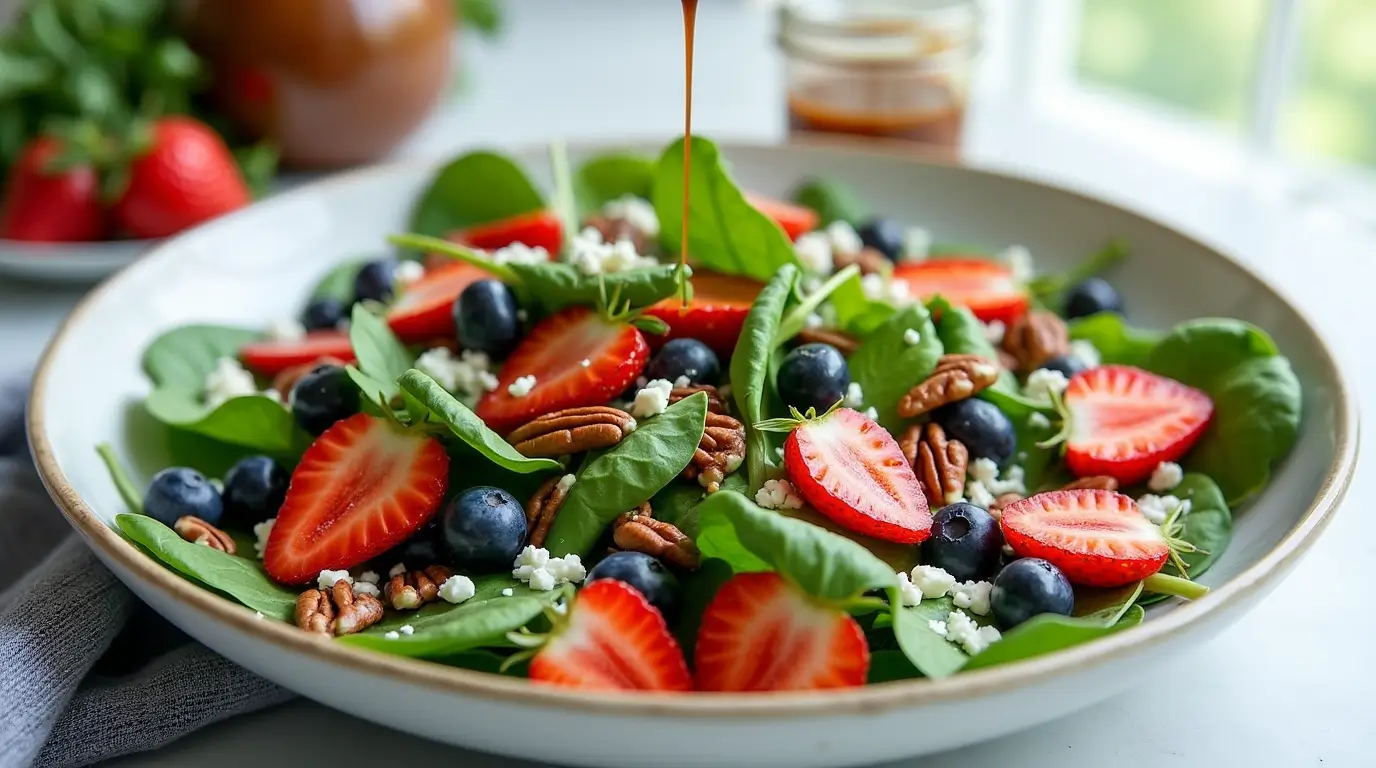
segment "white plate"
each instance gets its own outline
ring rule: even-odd
[[[1228,258],[1172,230],[1110,205],[1028,181],[955,167],[928,165],[898,155],[819,148],[727,146],[737,174],[753,189],[779,195],[809,172],[834,175],[855,184],[879,211],[933,228],[941,240],[999,248],[1015,242],[1028,246],[1046,271],[1064,270],[1113,236],[1130,240],[1135,256],[1115,277],[1136,323],[1159,327],[1193,316],[1243,317],[1269,330],[1290,357],[1306,389],[1302,437],[1262,497],[1238,517],[1233,545],[1204,579],[1214,590],[1199,602],[1154,607],[1143,626],[1044,657],[938,681],[907,681],[842,692],[802,694],[657,696],[583,694],[348,648],[277,623],[254,620],[254,613],[180,579],[115,535],[107,526],[123,506],[93,451],[95,442],[113,441],[144,478],[167,463],[165,432],[147,430],[138,400],[149,389],[138,368],[141,349],[160,331],[191,320],[256,325],[296,313],[308,288],[331,264],[378,247],[384,234],[398,230],[432,167],[399,165],[368,169],[300,188],[172,239],[92,294],[64,326],[42,362],[29,411],[31,437],[39,468],[63,511],[101,557],[137,594],[187,632],[229,658],[312,699],[399,729],[476,749],[548,761],[603,766],[810,766],[862,764],[952,748],[1025,728],[1085,707],[1149,678],[1154,668],[1213,635],[1265,596],[1323,529],[1348,486],[1355,462],[1358,414],[1334,358],[1303,315],[1265,282]],[[543,168],[544,150],[521,153],[531,168]]]
[[[142,240],[60,244],[32,243],[0,239],[0,275],[7,275],[37,282],[81,284],[95,283],[129,265],[158,242]]]

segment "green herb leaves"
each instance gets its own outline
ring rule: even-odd
[[[540,193],[518,165],[510,158],[493,152],[479,151],[463,155],[444,166],[437,174],[417,202],[411,213],[410,231],[440,238],[452,231],[545,209],[545,202]]]
[[[849,361],[851,380],[862,387],[865,405],[875,408],[879,424],[895,435],[900,434],[904,421],[897,413],[897,402],[914,386],[931,374],[943,353],[943,347],[926,308],[919,304],[913,304],[901,310],[863,340]],[[908,343],[914,333],[918,336],[915,343]]]
[[[765,419],[765,405],[767,393],[771,386],[770,361],[785,309],[792,294],[798,271],[794,265],[785,265],[774,274],[756,298],[744,325],[731,360],[730,374],[735,402],[747,435],[747,468],[751,492],[757,491],[764,483],[769,463],[767,437],[755,426]]]
[[[1005,634],[1003,638],[975,656],[964,666],[965,670],[981,669],[1022,660],[1051,653],[1108,636],[1141,623],[1144,617],[1143,608],[1133,605],[1116,622],[1106,623],[1096,618],[1077,618],[1046,614],[1036,616]]]
[[[351,365],[347,367],[350,376],[366,395],[383,408],[387,408],[400,391],[396,380],[409,370],[413,362],[412,356],[391,331],[385,322],[370,312],[360,303],[353,306],[349,332],[350,341],[357,361],[357,367]]]
[[[1096,347],[1104,364],[1120,364],[1141,367],[1146,365],[1152,350],[1163,337],[1159,332],[1138,329],[1128,325],[1120,314],[1109,312],[1103,312],[1069,322],[1069,332],[1072,339],[1089,341]]]
[[[520,474],[559,470],[563,467],[553,459],[525,457],[498,435],[487,427],[480,418],[425,373],[413,369],[405,372],[398,381],[399,388],[410,396],[412,405],[423,406],[426,412],[411,414],[413,421],[437,420],[447,426],[454,436],[488,460],[506,470]]]

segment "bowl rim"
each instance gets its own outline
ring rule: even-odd
[[[682,696],[641,693],[586,692],[533,684],[528,681],[357,648],[301,631],[288,623],[257,621],[254,611],[175,575],[106,525],[84,501],[59,467],[44,421],[47,391],[56,354],[91,305],[133,273],[176,251],[181,237],[165,239],[88,294],[62,323],[38,363],[27,407],[27,428],[31,450],[41,478],[67,520],[105,559],[118,563],[164,597],[180,602],[206,619],[289,653],[305,653],[326,664],[452,695],[468,695],[536,707],[586,713],[679,718],[737,718],[772,719],[841,714],[854,715],[924,704],[948,704],[1037,684],[1072,670],[1084,670],[1166,643],[1180,629],[1226,611],[1276,580],[1312,546],[1345,496],[1355,473],[1360,429],[1356,402],[1351,396],[1342,364],[1306,313],[1280,289],[1245,264],[1194,237],[1143,214],[1067,186],[1015,172],[979,168],[897,143],[811,137],[782,143],[728,141],[722,149],[840,152],[878,157],[906,164],[947,167],[1102,206],[1183,238],[1212,255],[1257,290],[1271,293],[1293,312],[1319,352],[1324,371],[1335,384],[1337,451],[1318,493],[1293,528],[1258,561],[1204,596],[1130,630],[1038,657],[936,680],[921,678],[825,692],[704,693]],[[329,186],[366,183],[370,177],[408,168],[434,169],[440,158],[376,164],[311,182],[268,200],[313,194]],[[570,143],[572,151],[594,151],[624,146],[611,140]],[[532,147],[515,147],[510,152],[532,151]],[[232,221],[236,213],[215,221]]]

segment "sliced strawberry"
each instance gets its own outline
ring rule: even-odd
[[[455,337],[453,305],[456,298],[471,283],[491,276],[487,271],[466,262],[452,262],[428,271],[422,278],[404,288],[396,302],[387,310],[387,321],[391,329],[402,341],[410,343],[440,337]]]
[[[784,463],[787,476],[810,506],[839,525],[857,533],[896,543],[917,543],[929,537],[932,520],[927,501],[919,481],[894,438],[874,421],[853,409],[841,408],[822,418],[804,423],[793,430],[785,442]]]
[[[578,592],[569,610],[567,620],[555,628],[550,638],[532,660],[529,667],[529,679],[546,684],[583,689],[683,692],[692,690],[692,681],[681,649],[669,631],[662,615],[636,590],[619,581],[604,579],[593,583]]]
[[[779,224],[791,240],[796,240],[799,236],[816,228],[819,222],[818,214],[811,209],[755,193],[746,193],[746,199],[751,205]]]
[[[390,421],[358,413],[331,426],[307,449],[292,475],[285,500],[279,512],[264,553],[264,565],[271,578],[285,584],[301,584],[312,580],[324,569],[346,569],[375,557],[410,537],[426,523],[438,509],[447,485],[449,458],[438,440],[400,427]]]
[[[267,340],[251,342],[242,346],[239,351],[240,360],[249,368],[262,375],[273,376],[290,368],[311,364],[321,358],[335,358],[344,362],[352,362],[355,358],[351,343],[346,332],[334,330],[308,332],[304,340],[294,341]]]
[[[502,367],[497,388],[479,400],[476,412],[494,431],[504,434],[540,415],[573,407],[603,405],[625,390],[642,372],[648,360],[649,348],[644,336],[629,324],[608,321],[586,307],[570,307],[543,320],[524,338]],[[534,388],[521,397],[511,394],[508,388],[523,376],[535,376]]]
[[[557,215],[551,211],[536,211],[452,232],[447,235],[448,240],[479,249],[494,250],[519,242],[532,248],[543,247],[552,255],[560,252],[563,237],[562,226]]]
[[[1041,558],[1058,567],[1073,584],[1097,587],[1117,587],[1137,582],[1159,571],[1169,557],[1169,545],[1160,528],[1145,518],[1130,497],[1112,491],[1084,489],[1041,493],[1004,507],[1000,523],[1005,541],[1019,556]]]
[[[864,686],[869,664],[869,651],[862,629],[844,609],[820,605],[776,573],[746,573],[733,576],[720,589],[704,613],[696,641],[695,666],[698,691],[755,691],[810,690]]]
[[[1178,382],[1130,366],[1108,365],[1082,372],[1073,377],[1063,396],[1070,424],[1066,441],[1066,463],[1076,476],[1110,475],[1124,486],[1147,480],[1158,463],[1178,460],[1197,442],[1213,416],[1213,405],[1207,394]]]
[[[1010,323],[1026,312],[1029,305],[1029,297],[1024,287],[1016,282],[1009,268],[997,262],[972,257],[962,258],[937,259],[899,264],[894,269],[893,276],[906,282],[912,295],[924,301],[940,295],[952,304],[969,308],[976,317],[985,322],[998,321]]]
[[[722,356],[729,356],[734,349],[753,302],[763,286],[759,282],[746,278],[695,270],[692,278],[693,296],[687,308],[683,307],[680,299],[674,297],[658,302],[645,310],[645,314],[660,318],[670,326],[670,332],[663,336],[651,336],[650,343],[656,348],[673,338],[692,338],[702,341]]]

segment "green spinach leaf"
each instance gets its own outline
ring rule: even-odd
[[[143,515],[143,493],[130,477],[115,452],[113,447],[108,443],[100,443],[96,449],[98,454],[106,468],[121,498],[131,513]]]
[[[861,276],[857,275],[845,281],[835,290],[830,298],[831,305],[835,312],[838,327],[857,335],[864,336],[875,331],[897,311],[895,307],[887,302],[870,299],[864,292]]]
[[[411,415],[416,422],[434,419],[447,426],[456,437],[487,459],[505,470],[520,474],[562,470],[562,465],[551,459],[525,457],[498,435],[487,427],[480,418],[426,374],[418,370],[412,369],[405,372],[398,381],[401,390],[410,395],[414,403],[423,406],[426,412]]]
[[[838,180],[818,177],[806,179],[795,191],[793,197],[795,202],[816,212],[820,218],[820,226],[824,227],[839,220],[858,226],[871,216],[863,200],[851,186]]]
[[[918,678],[922,676],[920,671],[909,660],[902,650],[885,649],[871,652],[869,673],[867,679],[868,685]]]
[[[225,326],[190,324],[171,329],[157,337],[145,351],[142,362],[144,370],[156,387],[180,390],[198,396],[203,392],[206,375],[215,369],[219,360],[225,357],[237,359],[239,349],[244,345],[259,338],[261,333],[251,330]]]
[[[586,557],[606,527],[619,515],[648,500],[677,477],[692,459],[704,432],[707,402],[705,393],[697,393],[674,404],[657,416],[641,421],[637,429],[612,448],[584,463],[550,531],[546,545],[552,556],[563,556],[571,553]]]
[[[575,195],[579,209],[585,215],[598,211],[607,203],[629,195],[649,201],[652,197],[656,166],[655,160],[635,154],[618,152],[601,155],[588,160],[575,172],[574,185]]]
[[[116,515],[116,525],[125,535],[166,566],[203,585],[228,596],[249,608],[281,621],[293,621],[297,593],[272,582],[259,563],[186,541],[165,525],[147,516],[130,514]]]
[[[481,647],[504,647],[510,645],[505,635],[524,626],[541,614],[545,606],[562,594],[559,590],[537,593],[507,576],[475,577],[475,596],[462,604],[432,603],[418,611],[395,614],[364,632],[339,638],[337,642],[392,654],[420,658],[446,657]],[[386,633],[398,631],[402,625],[410,625],[414,632],[387,639]],[[509,597],[501,595],[502,589],[512,589],[513,595]]]
[[[355,279],[362,266],[367,262],[363,260],[356,260],[339,264],[328,272],[316,285],[311,294],[311,299],[333,299],[347,306],[353,303],[355,298]]]
[[[1156,331],[1140,329],[1129,326],[1119,314],[1110,312],[1102,312],[1069,322],[1069,332],[1072,339],[1089,341],[1096,347],[1104,364],[1118,364],[1142,367],[1146,365],[1152,350],[1164,335]]]
[[[933,631],[928,623],[933,620],[944,621],[955,608],[950,596],[937,599],[925,600],[915,606],[899,607],[890,613],[893,632],[900,648],[911,664],[926,677],[938,679],[950,676],[966,665],[969,658],[960,647]],[[891,605],[899,605],[896,594],[890,594]]]
[[[413,367],[413,358],[384,321],[369,311],[361,303],[353,306],[349,332],[350,341],[357,361],[357,368],[374,381],[382,385],[384,397],[379,401],[385,405],[400,392],[395,381]]]
[[[1194,579],[1206,572],[1223,553],[1231,542],[1232,530],[1232,514],[1218,485],[1209,476],[1191,471],[1185,475],[1180,485],[1169,492],[1183,500],[1189,500],[1191,505],[1189,513],[1183,517],[1183,529],[1178,537],[1196,546],[1198,551],[1180,554],[1186,566],[1189,578]],[[1169,560],[1164,569],[1168,574],[1181,575]]]
[[[505,156],[490,151],[479,151],[466,154],[450,162],[440,170],[420,197],[411,213],[410,229],[414,232],[439,238],[452,231],[545,209],[544,199],[517,163]]]
[[[716,145],[707,139],[695,137],[692,141],[689,201],[690,241],[687,248],[700,267],[719,272],[767,280],[782,266],[795,263],[796,259],[792,244],[777,223],[751,205],[732,179]],[[670,145],[658,161],[652,198],[660,224],[660,242],[667,252],[678,253],[684,225],[683,214],[684,142],[680,140]]]
[[[752,494],[764,484],[768,467],[772,460],[765,433],[757,429],[756,425],[765,419],[766,395],[773,385],[769,369],[775,342],[785,309],[793,292],[798,270],[793,265],[784,265],[768,282],[756,298],[748,315],[731,359],[730,374],[734,400],[747,434],[747,470]]]
[[[1074,617],[1092,621],[1097,621],[1105,625],[1112,625],[1120,620],[1142,595],[1143,586],[1140,581],[1127,586],[1116,588],[1102,588],[1076,587],[1074,599]]]
[[[1112,625],[1095,618],[1076,618],[1045,614],[1033,618],[1010,631],[982,652],[971,658],[964,670],[981,669],[1031,658],[1062,650],[1111,635],[1141,623],[1144,615],[1141,606],[1133,605]]]
[[[900,434],[905,421],[898,413],[898,402],[912,387],[926,379],[934,369],[943,352],[943,347],[926,308],[919,304],[913,304],[901,310],[875,331],[862,339],[859,347],[849,360],[851,379],[862,387],[865,405],[875,408],[879,424],[895,435]],[[919,336],[916,344],[909,344],[904,336],[915,330]]]
[[[551,262],[540,264],[509,264],[522,290],[549,313],[571,305],[596,305],[602,296],[616,297],[619,302],[629,302],[630,308],[641,308],[673,296],[677,288],[676,265],[661,265],[602,275],[586,275],[567,263]]]

